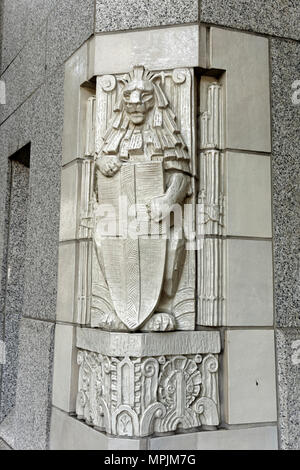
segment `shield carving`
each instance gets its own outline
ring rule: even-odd
[[[100,204],[109,205],[114,208],[116,235],[101,233],[101,248],[104,273],[115,311],[122,322],[131,330],[136,330],[149,318],[154,311],[159,299],[163,281],[166,256],[166,237],[163,237],[161,224],[150,220],[145,207],[153,198],[164,194],[164,179],[162,163],[158,161],[152,162],[140,162],[134,163],[130,161],[123,165],[113,177],[106,177],[99,172],[97,176],[98,186],[98,200]]]

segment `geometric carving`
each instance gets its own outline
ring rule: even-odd
[[[223,104],[222,87],[216,82],[212,82],[207,89],[207,110],[201,113],[200,124],[200,149],[222,149],[223,145],[223,134],[224,130],[223,119]]]
[[[96,96],[88,98],[85,118],[86,122],[85,137],[85,158],[81,161],[79,186],[80,190],[80,221],[78,233],[78,237],[81,241],[78,247],[78,262],[77,305],[77,323],[82,324],[88,324],[90,321],[91,282],[91,269],[93,244],[92,240],[93,214],[93,178],[95,143],[95,126]]]
[[[198,254],[199,266],[198,293],[198,317],[197,324],[205,326],[217,326],[222,324],[224,309],[224,301],[225,265],[225,259],[224,240],[219,238],[211,238],[205,237],[202,241],[202,246],[199,250]]]
[[[207,110],[202,113],[200,119],[201,124],[200,149],[200,165],[199,172],[200,176],[197,211],[197,235],[200,242],[198,253],[198,307],[197,324],[205,326],[215,326],[222,325],[225,305],[224,297],[225,289],[225,247],[223,237],[224,233],[224,155],[220,151],[223,141],[223,101],[222,86],[215,82],[207,86]]]
[[[79,384],[76,411],[77,417],[96,427],[113,435],[135,437],[144,437],[156,432],[166,432],[197,427],[203,425],[219,425],[218,408],[218,381],[217,376],[218,364],[217,355],[211,354],[205,354],[151,357],[112,357],[85,350],[78,350]]]
[[[82,324],[87,324],[90,320],[91,279],[92,252],[93,248],[92,235],[92,219],[91,196],[91,191],[93,176],[93,159],[87,157],[82,161],[80,171],[81,181],[80,190],[81,188],[80,201],[80,223],[78,233],[78,237],[80,241],[78,248],[78,272],[77,295],[77,323]]]

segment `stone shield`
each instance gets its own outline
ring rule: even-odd
[[[101,248],[104,273],[114,308],[121,321],[131,330],[136,330],[151,316],[158,302],[162,286],[166,259],[166,239],[163,235],[162,224],[153,222],[149,217],[146,208],[153,198],[164,194],[164,179],[162,162],[130,162],[123,164],[120,170],[112,177],[107,177],[98,172],[97,178],[98,186],[98,202],[106,208],[106,224],[113,230],[101,231]]]

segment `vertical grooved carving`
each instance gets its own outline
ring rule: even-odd
[[[198,236],[200,240],[198,255],[198,307],[197,324],[205,326],[217,326],[223,323],[225,304],[224,296],[225,292],[225,251],[223,238],[224,234],[224,155],[221,150],[223,143],[223,96],[221,84],[213,83],[207,87],[207,110],[200,115],[200,127],[201,131],[199,156],[200,160],[199,171],[200,175],[198,201],[197,222]]]

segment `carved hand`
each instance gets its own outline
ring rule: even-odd
[[[96,165],[104,176],[106,176],[110,177],[117,173],[121,166],[121,162],[120,161],[116,156],[111,156],[105,155],[103,156],[102,156],[96,160]]]
[[[172,208],[172,206],[169,201],[168,197],[165,195],[161,196],[159,196],[152,199],[152,200],[147,206],[148,212],[152,220],[156,221],[154,222],[159,222],[169,214]]]

